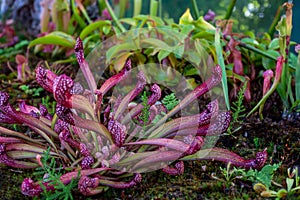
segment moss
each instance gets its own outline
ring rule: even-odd
[[[23,199],[25,200],[30,198],[23,195],[20,188],[22,182],[24,178],[32,176],[31,175],[31,170],[27,171],[20,170],[16,169],[13,170],[6,167],[1,166],[0,171],[0,189],[1,199],[6,200],[15,199],[13,200]]]

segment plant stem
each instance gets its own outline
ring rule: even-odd
[[[142,0],[134,0],[134,9],[133,16],[136,16],[140,14],[142,6]]]
[[[121,32],[125,32],[126,30],[125,28],[120,22],[116,16],[113,10],[108,1],[109,0],[105,0],[106,7],[113,20],[121,31]]]
[[[265,106],[263,106],[268,98],[275,90],[278,84],[278,82],[275,83],[275,81],[271,88],[263,97],[252,110],[248,113],[246,117],[248,117],[252,114],[259,108],[260,118],[263,119],[262,112],[262,111],[264,107]]]
[[[102,12],[105,8],[106,7],[105,2],[104,0],[98,0],[98,6],[99,14],[103,13]]]
[[[192,3],[193,9],[197,20],[200,16],[200,15],[196,0],[192,0]]]
[[[265,57],[276,61],[277,59],[277,57],[267,53],[267,52],[261,50],[255,47],[248,44],[242,42],[236,39],[235,40],[239,42],[238,46],[242,47],[249,50],[261,55]],[[231,36],[227,35],[223,37],[228,41],[231,39]],[[295,69],[295,66],[294,66],[290,64],[289,63],[289,68],[294,69]]]
[[[296,101],[299,101],[300,99],[300,57],[298,54],[298,59],[296,67],[295,78],[296,84],[295,82],[295,87]]]
[[[79,16],[77,7],[75,5],[75,0],[71,0],[71,6],[74,17],[76,19],[76,23],[78,23],[81,28],[84,28],[86,25],[83,19]]]
[[[120,9],[119,12],[119,16],[117,17],[122,18],[123,18],[125,14],[126,9],[126,5],[128,0],[121,0],[120,2],[119,0],[119,5]]]
[[[156,0],[151,0],[150,3],[150,16],[157,16],[158,5],[158,1]]]
[[[162,18],[162,0],[159,0],[159,13],[158,13],[160,18]]]
[[[278,6],[278,8],[276,12],[275,16],[272,22],[272,23],[269,28],[268,33],[272,38],[273,34],[274,36],[275,28],[277,24],[280,19],[280,16],[281,6]]]
[[[75,0],[77,4],[77,5],[81,11],[83,15],[90,25],[92,22],[87,13],[84,7],[81,2],[82,1],[76,0]]]
[[[270,95],[274,92],[278,85],[282,76],[282,70],[284,63],[284,56],[280,56],[279,58],[278,56],[276,67],[276,71],[274,81],[271,88],[262,98],[254,108],[248,113],[246,117],[249,117],[258,107],[259,109],[259,114],[261,119],[263,119],[262,113],[264,106],[264,104]]]
[[[224,19],[228,20],[228,18],[229,20],[232,14],[232,12],[236,3],[237,0],[231,0],[230,4],[228,8],[225,16]]]

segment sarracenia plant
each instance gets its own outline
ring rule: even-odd
[[[142,71],[138,73],[136,86],[121,99],[117,100],[113,107],[105,102],[111,89],[127,77],[131,70],[131,59],[127,60],[122,70],[108,79],[98,88],[83,54],[82,40],[78,39],[75,48],[77,60],[88,84],[89,89],[85,89],[65,74],[59,76],[39,65],[36,69],[36,81],[47,91],[53,93],[56,103],[56,113],[52,116],[43,104],[38,108],[21,103],[19,109],[14,108],[9,102],[9,95],[5,92],[0,92],[0,123],[27,125],[34,133],[31,138],[27,134],[0,127],[0,162],[11,167],[20,168],[34,168],[41,167],[41,155],[50,147],[49,155],[55,158],[57,166],[62,166],[66,173],[59,178],[62,183],[66,185],[71,183],[73,179],[78,179],[78,190],[84,195],[94,195],[106,191],[108,187],[121,188],[132,187],[141,182],[141,173],[162,168],[166,173],[175,175],[183,173],[184,169],[183,160],[200,160],[209,159],[228,163],[245,168],[261,168],[267,160],[266,150],[257,153],[256,158],[247,160],[228,150],[219,148],[202,148],[206,137],[219,135],[227,129],[231,118],[229,112],[218,112],[218,103],[215,99],[199,114],[175,118],[182,109],[202,95],[209,91],[221,81],[221,69],[218,65],[212,69],[211,77],[195,88],[173,108],[169,112],[164,106],[158,102],[161,98],[161,90],[159,85],[155,84],[151,85],[147,102],[149,107],[148,124],[161,112],[165,112],[165,115],[148,129],[144,132],[145,119],[140,119],[143,108],[142,103],[131,104],[147,87],[146,78]],[[50,192],[55,190],[55,184],[48,179],[40,180],[36,182],[30,178],[26,178],[23,182],[21,187],[23,195],[38,196],[44,191]],[[129,176],[133,176],[132,180],[125,181]],[[175,160],[174,167],[169,166]],[[191,130],[196,130],[195,135]]]

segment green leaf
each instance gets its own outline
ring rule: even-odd
[[[80,34],[80,37],[82,40],[88,35],[97,29],[99,29],[103,27],[107,27],[107,25],[111,25],[111,22],[107,20],[105,21],[97,21],[90,24],[83,29]]]
[[[172,48],[173,47],[171,47],[166,43],[165,42],[158,39],[152,38],[147,38],[141,41],[143,47],[148,48],[157,48],[163,50],[170,50],[171,52]],[[144,44],[146,45],[143,45]]]
[[[131,142],[126,144],[127,145],[154,145],[166,147],[169,149],[175,150],[180,152],[182,153],[188,150],[189,146],[188,144],[184,144],[186,143],[174,139],[160,138],[154,138],[152,139],[147,139],[135,142]]]
[[[74,38],[70,35],[67,34],[63,32],[56,31],[49,34],[39,38],[37,38],[29,43],[28,48],[30,48],[36,45],[41,44],[49,44],[58,45],[71,48],[74,48],[76,42]]]
[[[151,155],[145,158],[136,164],[133,168],[133,170],[139,172],[139,173],[149,171],[149,170],[157,168],[157,169],[162,168],[163,165],[161,164],[165,163],[166,166],[170,161],[174,161],[178,159],[182,154],[181,152],[173,151],[161,151],[153,155]]]
[[[199,38],[204,39],[210,40],[210,41],[214,39],[215,31],[213,30],[203,30],[193,35],[192,38],[193,39]]]
[[[254,39],[250,38],[245,38],[241,39],[241,42],[255,46],[259,45],[258,41]]]
[[[159,50],[158,57],[160,63],[164,58],[166,58],[171,52],[170,51],[162,50],[160,52]]]
[[[230,106],[229,99],[228,89],[226,73],[226,69],[224,60],[223,56],[223,52],[221,44],[220,35],[220,29],[218,28],[215,33],[215,42],[216,52],[218,60],[218,64],[221,66],[222,70],[222,83],[224,96],[226,105],[228,110],[230,110]]]
[[[274,69],[276,66],[276,60],[271,59],[266,57],[262,57],[262,65],[263,65],[265,69]],[[280,55],[281,54],[277,51],[273,50],[269,50],[265,52],[275,57],[279,57]]]
[[[155,22],[156,26],[160,26],[164,25],[164,21],[159,17],[146,15],[138,15],[132,18],[135,19],[139,21],[148,22],[146,21]]]
[[[181,29],[180,33],[182,34],[189,35],[195,28],[195,26],[194,25],[186,24],[188,25],[183,25],[179,26],[181,27]]]
[[[131,25],[131,26],[136,27],[138,25],[137,20],[136,20],[132,18],[124,18],[120,19],[120,22]]]
[[[265,185],[268,189],[271,185],[271,179],[272,181],[274,171],[275,171],[279,168],[281,164],[279,163],[280,164],[269,165],[265,165],[258,173],[255,169],[255,173],[253,175],[256,179],[258,181]]]
[[[253,39],[255,39],[255,37],[256,37],[254,32],[250,31],[246,31],[243,33]]]
[[[194,67],[191,65],[189,65],[185,67],[183,72],[184,76],[187,76],[200,75],[199,71]]]
[[[71,0],[71,6],[74,18],[76,19],[76,23],[78,23],[82,29],[83,28],[86,26],[86,25],[83,19],[80,17],[78,9],[76,5],[75,4],[75,0]]]
[[[294,179],[288,178],[286,178],[287,190],[287,191],[291,191],[292,188],[294,183]]]
[[[106,52],[106,58],[108,63],[112,61],[111,60],[115,58],[122,52],[127,52],[132,51],[137,49],[136,45],[135,45],[132,43],[121,43],[123,44],[119,44],[112,47]]]
[[[276,27],[276,29],[279,33],[280,37],[282,37],[286,36],[287,32],[287,30],[286,17],[282,17],[280,21],[278,23]]]
[[[117,163],[116,162],[116,166],[127,166],[131,164],[135,163],[151,155],[154,155],[159,153],[159,151],[151,151],[149,152],[139,152],[129,156],[126,158],[122,160]]]
[[[232,70],[226,70],[226,73],[227,77],[231,77],[240,81],[241,81],[243,84],[246,80],[245,76],[243,76],[239,75],[235,73],[234,74]]]
[[[190,12],[190,11],[189,7],[185,12],[180,18],[179,20],[179,24],[191,24],[194,20]]]
[[[280,39],[276,38],[272,40],[268,46],[269,49],[275,50],[279,49],[279,40]]]
[[[105,35],[108,35],[110,32],[112,28],[112,26],[110,25],[106,25],[102,27],[102,30]]]
[[[284,198],[286,197],[288,192],[284,189],[280,189],[279,191],[278,189],[277,196],[279,199]]]
[[[126,61],[131,54],[132,56],[132,53],[130,52],[123,52],[125,53],[121,53],[116,60],[114,64],[114,69],[118,72],[122,70],[126,62]]]
[[[176,97],[174,93],[170,93],[172,94],[167,95],[163,98],[162,103],[164,104],[167,109],[168,110],[172,110],[179,102],[179,101]]]
[[[174,55],[180,58],[182,58],[182,57],[184,53],[184,45],[182,44],[180,44],[178,45],[174,47],[173,46],[173,51],[171,51],[175,54]]]
[[[203,16],[201,16],[193,23],[196,27],[197,28],[201,30],[212,30],[214,31],[216,29],[213,25],[209,23],[205,20],[204,20]]]

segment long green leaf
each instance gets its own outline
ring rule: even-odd
[[[121,32],[125,32],[126,30],[126,28],[122,25],[117,17],[114,12],[108,0],[105,0],[106,7],[109,13],[119,29],[120,29]]]
[[[157,48],[161,50],[165,50],[168,51],[166,50],[172,51],[172,47],[171,47],[166,43],[161,40],[153,38],[147,38],[141,41],[142,45],[143,46],[144,46],[143,44],[148,44],[151,46],[149,47]],[[146,47],[148,46],[146,45],[145,45]]]
[[[33,152],[21,151],[9,151],[8,150],[7,155],[10,157],[14,159],[28,159],[30,158],[35,159],[38,154],[41,155],[38,153]]]
[[[32,145],[21,143],[17,143],[13,144],[7,144],[6,146],[6,150],[9,151],[17,151],[30,152],[34,153],[43,154],[46,150],[46,148],[44,148]],[[60,155],[56,153],[51,151],[50,154],[50,155],[54,156],[58,156]]]
[[[158,1],[156,0],[151,0],[150,3],[150,12],[149,10],[150,16],[157,16],[158,6]]]
[[[97,21],[93,23],[90,24],[84,28],[80,34],[80,37],[82,40],[91,33],[95,30],[99,28],[103,28],[102,27],[107,25],[111,25],[111,22],[107,20],[105,21]]]
[[[295,83],[296,81],[295,85],[296,101],[300,100],[300,57],[298,54],[297,66],[296,64],[295,79]]]
[[[10,130],[0,126],[0,135],[5,134],[3,135],[18,137],[18,138],[22,138],[23,140],[38,144],[43,144],[41,143],[40,142],[29,137],[22,133]]]
[[[193,10],[195,15],[197,19],[201,16],[200,15],[196,0],[192,0]]]
[[[189,149],[189,145],[177,140],[164,138],[157,138],[153,139],[148,139],[140,141],[128,143],[123,145],[154,145],[166,147],[170,149],[175,150],[180,152],[184,152]]]
[[[131,155],[115,164],[117,166],[129,166],[131,164],[136,163],[141,160],[151,155],[154,155],[159,153],[159,151],[152,151],[148,152],[139,152],[132,155]]]
[[[34,40],[29,43],[28,48],[30,48],[36,45],[41,44],[49,44],[58,45],[71,48],[74,48],[75,44],[75,41],[73,37],[72,36],[62,32],[56,31],[42,37],[34,39]]]
[[[133,16],[139,15],[141,11],[142,7],[142,0],[134,0],[134,7]]]
[[[132,43],[121,43],[123,44],[119,44],[112,47],[106,52],[106,58],[108,63],[112,61],[111,60],[115,58],[119,55],[120,55],[121,52],[129,52],[131,50],[135,50],[138,48]]]
[[[79,13],[77,8],[75,4],[75,0],[71,0],[71,6],[73,14],[74,18],[75,16],[76,21],[82,29],[83,28],[87,25],[86,24],[83,19],[79,16]]]
[[[222,48],[220,40],[220,30],[221,29],[217,28],[215,34],[215,42],[216,52],[218,60],[218,62],[222,69],[222,83],[224,96],[226,105],[228,110],[230,110],[230,105],[229,101],[228,88],[226,72],[226,69],[222,52]]]
[[[142,172],[148,171],[152,169],[166,167],[166,166],[163,166],[162,163],[166,163],[164,164],[167,165],[170,161],[174,161],[181,157],[182,156],[182,152],[172,151],[162,151],[158,153],[157,154],[149,156],[145,158],[139,162],[133,167],[133,171],[141,173]]]
[[[245,163],[245,159],[234,153],[226,149],[218,148],[210,148],[208,149],[200,150],[194,154],[183,157],[183,158],[180,159],[185,161],[190,160],[214,160],[224,162],[230,162],[234,165],[240,165],[244,163]]]
[[[79,1],[80,0],[75,0],[78,8],[79,8],[81,12],[85,18],[85,19],[89,24],[93,22],[91,20],[90,17],[88,15],[87,11],[86,10],[81,2],[81,0]]]

